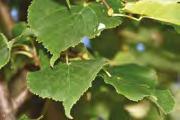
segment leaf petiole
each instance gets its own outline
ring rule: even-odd
[[[105,68],[101,69],[105,72],[108,77],[112,77],[112,76]]]
[[[71,7],[70,0],[66,0],[67,5],[70,10]]]
[[[118,13],[115,13],[111,15],[114,17],[125,17],[139,22],[143,17],[137,18],[136,18],[132,16],[127,15]]]

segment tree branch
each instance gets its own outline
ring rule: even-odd
[[[12,27],[13,29],[14,22],[9,13],[9,9],[8,8],[2,0],[0,0],[0,22],[2,26],[4,34],[8,37],[10,37],[8,38],[12,37],[11,33]]]
[[[28,70],[25,68],[23,68],[23,69],[19,71],[14,75],[9,83],[9,88],[11,96],[13,109],[16,116],[18,114],[21,108],[27,100],[29,100],[32,96],[32,95],[28,90],[26,83],[26,81]]]
[[[2,78],[0,75],[0,120],[15,120],[15,117],[14,112],[12,106],[12,102],[10,98],[8,88],[6,83]]]
[[[26,101],[32,97],[32,95],[28,90],[27,88],[19,94],[16,98],[14,98],[12,102],[13,102],[13,108],[15,112],[16,113],[17,113],[19,109]]]

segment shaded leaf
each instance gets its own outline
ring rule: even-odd
[[[0,60],[0,69],[9,62],[10,56],[10,47],[9,47],[7,38],[2,34],[0,32],[0,57],[1,55]]]
[[[108,77],[106,74],[104,77],[106,83],[111,85],[114,86],[118,93],[123,95],[129,99],[133,101],[137,101],[141,100],[146,97],[150,98],[154,102],[157,104],[164,113],[168,113],[168,112],[172,111],[172,110],[174,106],[174,101],[171,94],[168,90],[160,90],[156,89],[157,83],[157,79],[156,72],[153,70],[148,68],[133,64],[126,64],[128,65],[124,65],[109,69],[110,75],[111,73],[111,77]]]

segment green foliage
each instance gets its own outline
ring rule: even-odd
[[[0,34],[0,71],[5,77],[7,73],[10,79],[18,76],[13,76],[23,69],[28,70],[27,82],[27,86],[30,92],[46,100],[51,100],[62,103],[64,107],[66,117],[71,118],[75,116],[78,120],[85,119],[91,120],[95,119],[116,120],[127,120],[131,118],[129,110],[125,110],[126,104],[133,103],[142,102],[148,99],[151,106],[146,116],[140,119],[158,119],[167,114],[172,111],[175,104],[172,94],[167,88],[169,84],[162,87],[161,75],[164,70],[177,75],[180,71],[180,58],[179,37],[180,15],[180,4],[175,0],[171,1],[153,0],[142,0],[131,2],[120,0],[65,0],[33,0],[28,10],[28,23],[17,23],[12,31],[13,39],[9,42],[3,34]],[[91,41],[87,44],[91,47],[85,48],[87,45],[80,44],[85,36]],[[142,18],[146,18],[144,23],[135,17],[133,17],[138,15]],[[43,114],[46,114],[47,106],[46,105],[43,109]],[[24,120],[28,119],[25,115],[19,120]],[[13,72],[12,67],[15,67],[13,75],[8,71]],[[140,50],[136,47],[140,44],[141,46]],[[143,26],[146,22],[150,26]],[[152,104],[157,106],[158,112]],[[152,19],[158,20],[158,22],[150,20]],[[6,66],[5,66],[11,59],[12,61]],[[131,20],[124,19],[121,17],[125,17]],[[94,86],[91,85],[95,79]],[[109,60],[102,58],[107,57]],[[40,51],[38,55],[37,49]],[[158,114],[164,113],[162,116]],[[105,81],[101,82],[102,78]]]

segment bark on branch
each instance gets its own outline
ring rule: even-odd
[[[19,109],[26,101],[32,97],[32,93],[31,95],[29,91],[28,90],[28,89],[26,89],[20,93],[16,98],[14,98],[12,102],[13,102],[13,108],[15,113],[17,113]]]
[[[1,76],[0,78],[0,120],[15,120],[15,117],[14,112],[12,106],[12,102],[10,98],[8,88],[6,83],[2,78]]]

